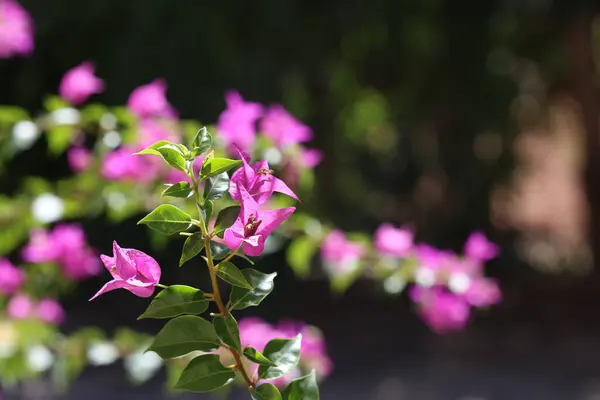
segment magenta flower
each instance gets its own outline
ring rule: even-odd
[[[302,148],[300,155],[301,164],[303,167],[311,169],[317,166],[321,162],[323,158],[323,154],[320,150],[307,148]]]
[[[476,307],[485,307],[499,303],[502,298],[502,294],[497,284],[494,280],[483,278],[479,278],[472,281],[471,284],[464,295],[465,300],[472,305]]]
[[[497,257],[499,250],[498,245],[488,241],[485,235],[481,232],[473,232],[468,238],[465,244],[464,251],[465,256],[474,260],[487,261]]]
[[[455,295],[438,286],[430,288],[424,288],[417,286],[412,286],[410,293],[411,299],[417,303],[420,314],[426,324],[436,333],[445,333],[462,329],[466,324],[470,316],[470,308],[463,298]]]
[[[179,136],[175,131],[175,127],[169,121],[152,119],[144,119],[138,122],[138,143],[140,147],[145,148],[159,141],[164,140],[176,143],[179,143],[181,140]]]
[[[246,152],[250,150],[255,140],[256,132],[255,122],[262,116],[263,108],[260,104],[251,102],[245,102],[239,93],[235,91],[228,91],[225,95],[227,107],[219,116],[217,124],[217,128],[219,136],[232,153],[238,148]]]
[[[261,210],[258,204],[242,185],[240,186],[241,204],[241,210],[238,217],[232,226],[225,231],[224,236],[225,243],[231,250],[235,250],[243,245],[243,252],[249,256],[259,256],[263,252],[265,242],[268,236],[284,221],[295,211],[295,207],[291,207],[272,210]]]
[[[339,230],[333,230],[324,239],[321,246],[321,254],[326,265],[330,267],[331,272],[348,272],[354,270],[358,265],[358,263],[365,250],[363,246],[348,240],[343,232]]]
[[[150,297],[153,293],[161,275],[161,269],[157,262],[147,254],[135,249],[121,248],[115,241],[113,244],[113,257],[101,255],[101,259],[107,269],[111,274],[113,279],[104,285],[90,300],[94,299],[100,295],[116,289],[123,288],[131,292],[137,296],[145,298]]]
[[[246,160],[242,155],[242,167],[235,171],[231,178],[229,192],[232,199],[238,201],[242,200],[240,191],[243,187],[258,204],[264,204],[273,193],[277,192],[285,194],[297,200],[300,200],[287,185],[281,180],[275,177],[267,162],[263,160],[249,165]]]
[[[280,105],[271,105],[268,109],[264,117],[261,122],[260,129],[264,135],[272,139],[279,148],[285,148],[295,144],[306,142],[312,139],[312,130],[307,126],[300,122]]]
[[[5,259],[0,259],[0,294],[5,295],[10,295],[17,291],[22,285],[25,279],[24,274],[22,270],[14,266],[9,260]]]
[[[390,256],[404,257],[412,250],[414,234],[411,230],[404,228],[397,228],[388,223],[383,223],[377,230],[374,235],[375,246],[378,252],[383,255]]]
[[[29,318],[32,314],[34,306],[33,302],[27,295],[23,294],[17,294],[10,299],[7,305],[6,312],[9,317],[15,319],[24,319]]]
[[[30,231],[30,239],[27,245],[22,249],[21,256],[24,261],[32,263],[42,263],[56,261],[59,253],[59,249],[54,244],[53,238],[51,236],[48,231],[41,229],[34,229]]]
[[[154,117],[168,117],[173,118],[176,116],[176,112],[166,99],[166,95],[167,85],[165,79],[156,79],[149,83],[138,87],[133,90],[130,95],[127,102],[127,108],[134,114],[141,118]]]
[[[35,312],[38,317],[43,321],[56,325],[58,325],[63,322],[65,318],[65,314],[64,310],[60,304],[54,299],[47,298],[39,301],[35,308]]]
[[[33,35],[33,23],[31,18],[27,11],[18,3],[12,0],[4,0],[0,2],[0,58],[9,58],[18,55],[28,55],[32,53],[34,48]]]
[[[83,63],[66,72],[62,79],[59,88],[59,93],[62,98],[74,105],[79,105],[83,103],[92,95],[102,92],[104,88],[104,82],[94,75],[95,70],[94,65],[90,62],[83,62]]]
[[[155,157],[146,157],[134,155],[138,150],[137,148],[121,147],[106,154],[103,160],[101,168],[101,174],[105,179],[113,181],[126,181],[147,182],[155,180],[159,175],[163,166],[161,160]]]
[[[67,154],[67,158],[70,166],[73,171],[79,173],[84,171],[88,169],[92,162],[93,158],[91,152],[87,149],[83,147],[79,146],[74,146],[69,149]]]

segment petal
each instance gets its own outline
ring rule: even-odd
[[[146,298],[151,296],[154,292],[155,288],[155,284],[149,284],[148,286],[138,281],[136,284],[132,284],[129,282],[125,282],[123,288],[129,291],[135,295],[139,297]]]
[[[261,255],[264,249],[265,237],[261,235],[256,235],[244,240],[243,252],[248,256],[256,257]]]
[[[126,249],[128,257],[132,260],[138,273],[145,277],[148,281],[156,283],[160,280],[161,274],[161,269],[157,261],[147,254],[141,251],[134,249]]]
[[[121,288],[125,287],[125,283],[123,280],[119,279],[115,279],[106,283],[89,301],[90,301],[103,294],[110,291]]]
[[[236,201],[241,201],[241,196],[239,187],[244,185],[242,172],[243,173],[242,169],[237,169],[232,175],[230,182],[229,193],[232,199]]]
[[[277,192],[284,194],[293,198],[299,201],[299,199],[295,193],[281,180],[279,178],[273,177],[272,179],[272,183],[271,190]]]
[[[106,256],[108,255],[100,255],[101,260],[106,268],[111,274],[114,278],[117,276],[114,269],[116,264],[116,261],[114,257]]]
[[[131,259],[127,255],[127,251],[128,249],[124,249],[119,246],[115,240],[113,243],[113,251],[115,259],[115,264],[118,275],[124,280],[128,279],[136,275],[136,270],[133,264]]]
[[[262,222],[258,229],[256,233],[262,235],[266,238],[286,219],[295,211],[296,207],[291,207],[287,208],[263,211],[260,215]]]
[[[245,224],[248,220],[251,214],[257,215],[259,210],[258,204],[254,199],[249,193],[246,188],[240,186],[241,202],[241,211],[242,223]]]
[[[242,235],[238,234],[240,233],[231,228],[225,229],[224,238],[225,244],[227,245],[230,250],[234,250],[238,249],[244,239]]]

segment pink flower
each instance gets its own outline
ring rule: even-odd
[[[133,90],[130,95],[127,102],[127,107],[129,111],[141,118],[154,117],[176,117],[176,112],[166,99],[166,95],[167,85],[165,79],[156,79],[149,83],[138,87]]]
[[[103,160],[101,168],[101,174],[105,179],[115,181],[132,181],[147,182],[155,180],[159,175],[163,165],[161,160],[156,157],[146,157],[133,154],[139,150],[136,148],[122,147],[106,154]]]
[[[364,253],[365,249],[362,245],[349,241],[341,230],[332,230],[325,238],[321,246],[321,254],[325,262],[334,272],[346,272],[354,270],[358,266],[358,262]]]
[[[54,242],[48,231],[41,229],[34,229],[30,231],[30,239],[27,245],[22,249],[21,256],[24,261],[32,263],[42,263],[56,261],[60,250],[54,245]]]
[[[475,307],[486,307],[501,302],[502,294],[497,284],[494,280],[484,278],[480,278],[471,282],[471,284],[464,295],[465,300]]]
[[[301,164],[303,167],[311,169],[317,166],[321,162],[323,158],[323,154],[320,150],[307,148],[302,148],[300,156]]]
[[[220,115],[218,120],[217,127],[220,137],[226,146],[233,152],[236,147],[246,152],[250,151],[255,140],[256,132],[255,123],[261,116],[263,112],[263,108],[259,103],[245,102],[239,93],[235,91],[228,91],[225,95],[227,107]]]
[[[308,141],[312,139],[312,130],[307,126],[300,122],[280,105],[271,105],[268,109],[261,123],[260,129],[263,134],[273,140],[279,148],[285,148],[292,145]]]
[[[277,192],[285,194],[297,200],[300,200],[287,185],[282,181],[274,176],[267,162],[263,160],[249,165],[246,160],[242,155],[242,167],[235,171],[232,176],[230,182],[230,187],[229,192],[232,199],[237,201],[241,201],[241,197],[240,188],[244,188],[258,204],[264,204],[273,193]]]
[[[10,299],[7,306],[6,312],[9,317],[15,319],[24,319],[29,318],[32,314],[34,305],[31,299],[27,295],[21,294],[17,294]]]
[[[430,288],[424,288],[417,286],[412,286],[410,294],[411,299],[417,303],[420,314],[426,324],[436,333],[445,333],[462,329],[468,321],[470,314],[470,308],[463,298],[452,294],[438,286]]]
[[[84,171],[88,169],[93,160],[91,152],[85,148],[80,146],[74,146],[69,149],[67,154],[67,158],[70,166],[73,171],[79,173]]]
[[[24,55],[28,55],[32,53],[34,48],[33,35],[33,23],[31,18],[27,11],[16,2],[12,0],[4,0],[0,2],[0,58],[9,58],[19,54]]]
[[[495,244],[488,241],[485,235],[481,232],[473,232],[468,238],[465,244],[464,253],[466,257],[476,260],[483,261],[487,261],[497,257],[499,251],[499,247]]]
[[[224,236],[225,243],[232,251],[243,245],[243,252],[249,256],[259,256],[263,252],[265,242],[268,236],[284,221],[295,211],[295,207],[291,207],[272,210],[261,210],[258,204],[246,190],[244,187],[240,186],[241,204],[241,210],[238,217],[232,226],[225,231]]]
[[[402,257],[406,256],[409,253],[413,246],[414,233],[410,230],[405,228],[395,228],[392,224],[384,223],[377,230],[374,235],[375,246],[378,252],[383,255]]]
[[[0,259],[0,294],[6,295],[10,295],[17,291],[21,286],[24,282],[25,278],[24,274],[22,270],[14,266],[9,260],[5,259]]]
[[[74,105],[79,105],[83,103],[92,95],[102,92],[104,88],[104,81],[94,76],[94,65],[90,62],[83,62],[83,63],[73,68],[65,73],[60,84],[59,91],[60,96]]]
[[[262,352],[267,343],[272,339],[275,338],[277,333],[271,325],[256,317],[250,317],[239,320],[238,326],[240,333],[240,337],[242,346],[250,346]]]
[[[164,121],[160,121],[153,119],[144,119],[138,122],[139,145],[144,148],[153,144],[161,140],[167,140],[178,144],[181,140],[179,136],[175,131],[175,127],[172,123]]]
[[[101,255],[101,259],[107,269],[111,274],[113,279],[104,285],[90,300],[94,299],[100,295],[116,289],[123,288],[131,292],[137,296],[145,298],[150,297],[153,293],[161,275],[161,269],[157,262],[147,254],[135,249],[121,248],[115,241],[113,244],[113,257]]]
[[[54,299],[47,298],[43,299],[37,304],[35,312],[38,317],[43,321],[56,325],[58,325],[64,321],[65,317],[65,313],[61,305]]]

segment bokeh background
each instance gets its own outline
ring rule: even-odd
[[[434,334],[416,317],[407,298],[386,296],[369,281],[359,281],[342,296],[333,296],[325,279],[296,280],[280,252],[264,259],[265,269],[280,272],[279,287],[259,309],[243,313],[275,321],[286,316],[306,321],[323,329],[336,369],[322,387],[323,399],[373,400],[418,399],[597,399],[600,394],[600,285],[597,262],[600,251],[600,146],[598,86],[600,75],[600,9],[594,2],[537,0],[399,2],[391,0],[355,1],[194,1],[132,0],[128,1],[22,0],[36,21],[36,51],[31,57],[0,62],[0,104],[17,104],[33,111],[40,109],[42,96],[56,91],[63,72],[84,60],[93,60],[108,89],[97,98],[107,104],[122,104],[132,89],[157,77],[166,78],[169,98],[183,117],[213,122],[224,108],[223,93],[233,87],[253,101],[282,104],[316,132],[312,145],[324,151],[325,159],[316,169],[317,185],[305,209],[343,229],[371,232],[383,221],[414,226],[419,240],[458,251],[471,230],[482,229],[503,248],[500,257],[489,265],[489,274],[498,278],[504,295],[502,304],[478,315],[464,331],[445,335]],[[66,331],[94,322],[109,330],[124,324],[155,333],[161,321],[133,321],[147,303],[124,292],[107,295],[90,305],[86,301],[105,280],[102,276],[84,283],[64,303],[69,313]],[[67,398],[107,399],[163,398],[161,377],[137,389],[127,383],[118,366],[86,370]],[[55,179],[70,173],[66,160],[47,159],[43,148],[35,148],[5,167],[0,182],[2,194],[11,194],[27,174]],[[128,246],[149,249],[151,244],[132,219],[116,227],[100,219],[83,221],[91,244],[106,252],[112,239],[127,238]],[[166,271],[171,280],[199,279],[193,270]],[[177,256],[179,243],[162,250],[158,260]]]

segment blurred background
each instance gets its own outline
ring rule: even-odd
[[[600,278],[597,264],[600,254],[600,146],[598,86],[600,77],[600,8],[592,1],[511,0],[487,1],[286,1],[222,2],[143,0],[117,1],[21,0],[36,22],[36,51],[31,57],[0,62],[0,104],[15,104],[34,112],[41,109],[43,95],[56,92],[63,73],[83,60],[92,60],[108,88],[96,98],[105,104],[123,104],[132,89],[159,76],[168,81],[168,97],[183,117],[212,123],[225,106],[222,94],[233,87],[253,102],[280,103],[316,132],[311,146],[324,151],[324,160],[316,169],[316,186],[304,209],[342,229],[372,233],[382,221],[414,227],[419,241],[458,251],[471,231],[480,229],[501,246],[501,256],[488,265],[489,274],[499,279],[504,302],[480,314],[462,331],[438,336],[422,324],[406,298],[385,296],[369,281],[358,281],[342,296],[331,295],[327,281],[317,277],[297,281],[280,251],[263,259],[264,270],[279,271],[279,286],[258,310],[243,310],[242,315],[258,315],[272,322],[288,316],[321,327],[336,369],[320,388],[324,399],[389,400],[600,399]],[[95,323],[108,330],[125,325],[155,333],[161,321],[134,321],[147,303],[123,291],[87,304],[87,299],[103,284],[105,276],[85,282],[63,303],[69,315],[64,330]],[[162,399],[161,376],[138,388],[128,385],[117,366],[87,369],[66,398]],[[36,175],[55,180],[70,173],[66,159],[47,158],[39,145],[4,166],[0,180],[1,194],[13,194],[24,176]],[[112,239],[128,241],[128,247],[151,248],[150,240],[136,228],[137,216],[115,226],[99,218],[82,221],[91,245],[107,253]],[[197,279],[186,269],[165,272],[171,280]],[[169,244],[157,258],[178,257],[179,243]]]

